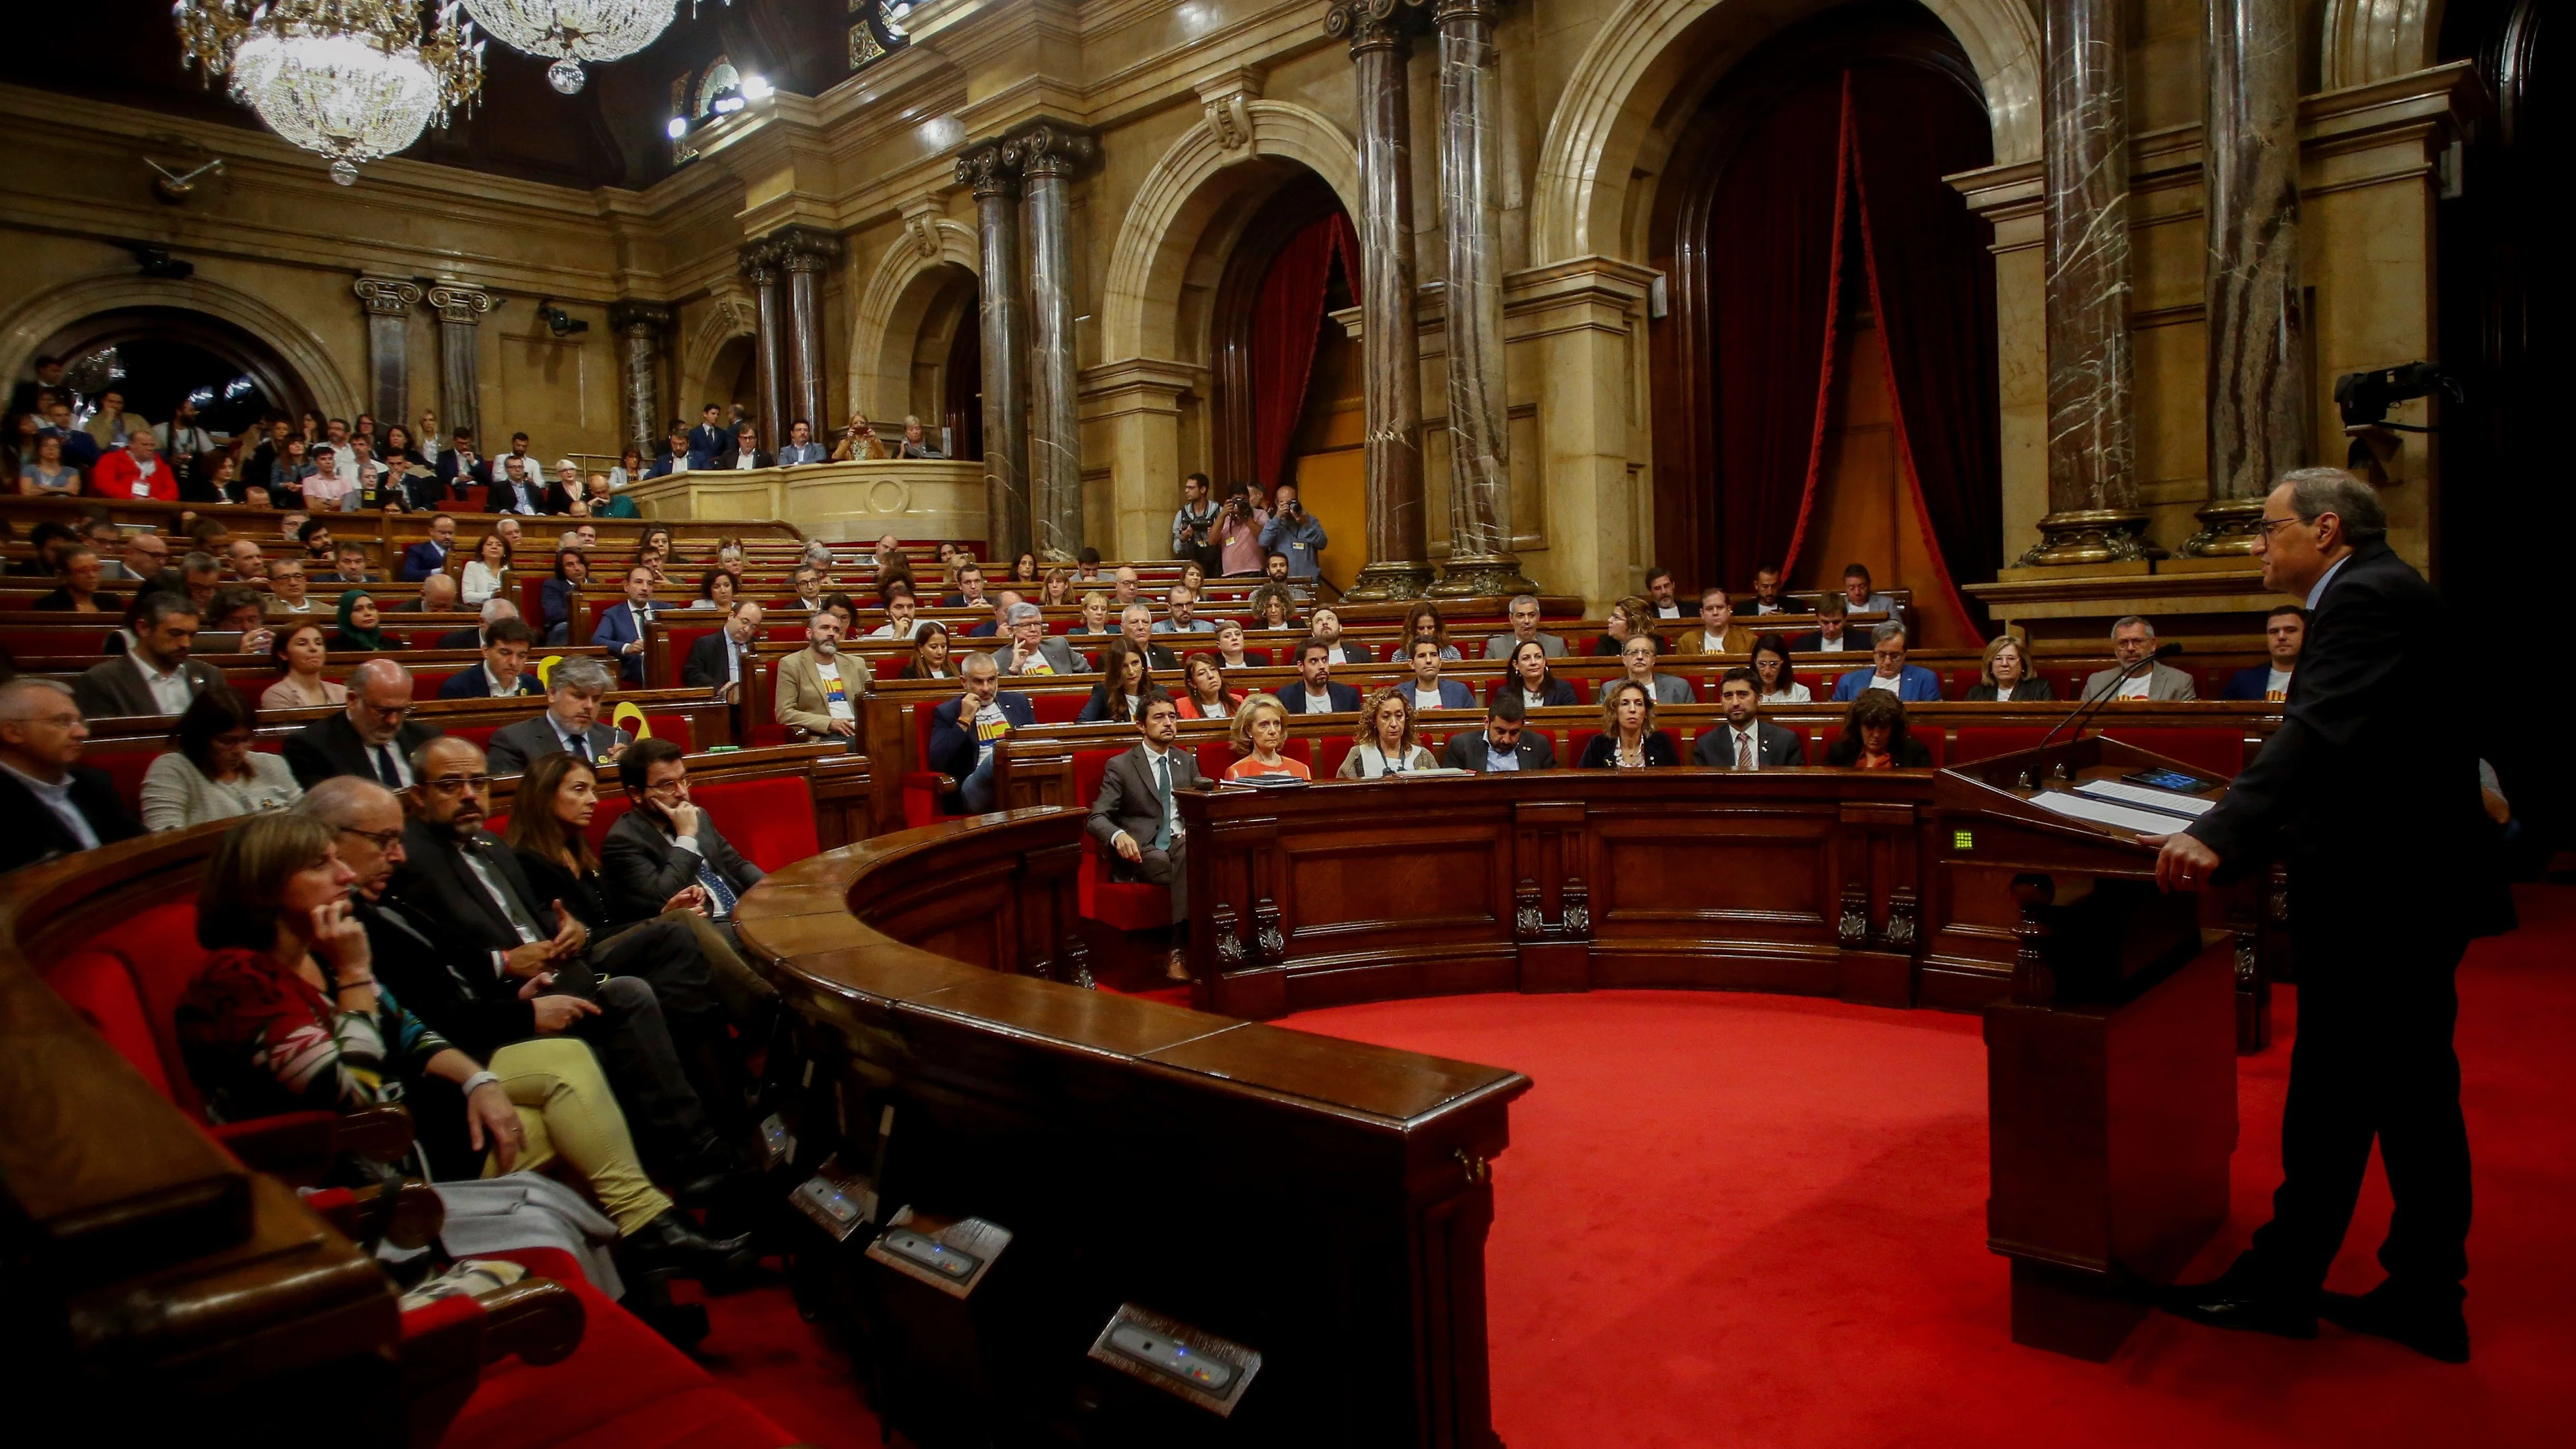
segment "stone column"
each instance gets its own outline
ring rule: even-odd
[[[1357,224],[1361,258],[1365,494],[1369,561],[1343,598],[1362,603],[1420,597],[1431,584],[1421,446],[1421,401],[1413,222],[1407,27],[1414,12],[1398,5],[1355,0],[1327,12],[1326,33],[1349,39],[1358,101],[1360,214]]]
[[[2125,48],[2117,0],[2045,0],[2044,112],[2049,514],[2040,521],[2042,540],[2019,560],[2024,565],[2088,564],[2150,557],[2135,472],[2132,353],[2127,323],[2132,284],[2129,206],[2129,140],[2125,94]]]
[[[479,387],[478,346],[480,316],[494,309],[498,298],[484,289],[453,283],[439,283],[428,288],[426,299],[438,315],[441,370],[440,412],[450,430],[462,428],[472,431],[478,450],[486,445],[479,428]]]
[[[366,309],[370,407],[376,418],[409,426],[407,331],[409,313],[424,295],[420,286],[408,280],[360,275],[352,289]]]
[[[608,321],[621,341],[622,389],[625,442],[651,457],[670,419],[663,406],[661,394],[662,363],[661,342],[673,323],[673,313],[667,306],[623,300],[610,309]]]
[[[773,449],[785,443],[788,424],[798,416],[807,420],[817,440],[831,431],[825,373],[824,321],[821,296],[824,273],[841,261],[846,251],[840,237],[813,227],[790,227],[770,237],[771,248],[784,268],[787,318],[786,361],[788,412],[778,422],[776,437],[769,442]]]
[[[1439,579],[1427,592],[1437,597],[1470,597],[1535,592],[1510,550],[1513,539],[1501,292],[1497,67],[1492,35],[1500,0],[1438,0],[1442,205],[1447,244],[1446,325],[1448,424],[1451,436],[1451,552]]]
[[[1083,548],[1085,528],[1074,331],[1077,301],[1071,268],[1070,193],[1074,172],[1099,154],[1092,136],[1049,121],[1019,132],[1005,144],[1006,156],[1016,163],[1022,177],[1026,207],[1030,305],[1029,440],[1032,546],[1042,560],[1072,562]]]
[[[977,202],[981,272],[979,293],[982,346],[985,475],[988,497],[988,546],[991,557],[1006,560],[1033,546],[1027,423],[1028,330],[1020,299],[1021,246],[1015,164],[1004,145],[989,142],[962,155],[957,161],[957,179],[969,186]]]
[[[788,322],[782,283],[782,267],[773,244],[766,240],[743,245],[739,257],[739,272],[753,287],[756,313],[755,345],[757,421],[762,442],[772,450],[783,440],[788,411],[786,347],[788,342]]]
[[[2250,554],[2253,525],[2278,474],[2305,463],[2310,395],[2300,308],[2297,10],[2290,0],[2208,0],[2206,61],[2208,73],[2204,130],[2205,300],[2208,504],[2196,513],[2204,528],[2181,547],[2188,556]]]

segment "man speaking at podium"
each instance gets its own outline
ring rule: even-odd
[[[2271,1219],[2219,1280],[2171,1289],[2171,1311],[2213,1325],[2313,1338],[2316,1317],[2398,1341],[2445,1362],[2466,1362],[2469,1349],[2462,1304],[2472,1195],[2453,1029],[2458,1007],[2454,975],[2469,938],[2510,928],[2511,902],[2494,855],[2495,829],[2481,811],[2476,751],[2465,734],[2428,725],[2424,702],[2442,694],[2449,632],[2441,596],[2385,543],[2385,513],[2373,489],[2338,468],[2290,471],[2267,498],[2254,545],[2266,588],[2299,597],[2310,613],[2308,640],[2278,729],[2215,807],[2183,833],[2159,838],[2158,881],[2166,889],[2195,889],[2221,871],[2238,875],[2278,852],[2289,862],[2290,927],[2299,965],[2296,1037],[2282,1130],[2283,1175]],[[2360,1298],[2321,1291],[2349,1224],[2374,1138],[2378,1140],[2396,1208],[2379,1257],[2387,1279]]]

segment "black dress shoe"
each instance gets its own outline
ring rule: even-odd
[[[2239,1266],[2205,1284],[2177,1285],[2166,1291],[2161,1306],[2170,1313],[2211,1326],[2233,1330],[2267,1333],[2295,1339],[2314,1339],[2317,1335],[2314,1295],[2288,1292]]]
[[[2469,1336],[2459,1302],[2394,1291],[2385,1281],[2378,1288],[2360,1296],[2329,1292],[2321,1293],[2317,1314],[2344,1329],[2390,1339],[2438,1361],[2462,1365],[2470,1360]]]
[[[752,1260],[751,1237],[711,1238],[700,1233],[683,1213],[672,1208],[629,1237],[621,1245],[637,1269],[647,1274],[663,1272],[702,1280],[747,1269]]]

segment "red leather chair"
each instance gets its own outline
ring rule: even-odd
[[[1112,882],[1099,843],[1087,837],[1077,881],[1080,914],[1125,932],[1167,928],[1171,925],[1171,904],[1168,889],[1145,882]],[[1086,811],[1098,796],[1107,763],[1125,750],[1121,747],[1078,750],[1073,755],[1073,804]]]

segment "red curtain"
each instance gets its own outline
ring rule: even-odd
[[[1881,66],[1862,71],[1847,91],[1848,168],[1869,293],[1884,347],[1901,470],[1909,481],[1946,601],[1978,636],[1987,632],[1983,609],[1958,591],[1957,580],[1991,580],[2001,564],[1998,381],[1994,334],[1995,284],[1989,232],[1942,177],[1991,164],[1991,136],[1986,116],[1963,101],[1955,82],[1912,67]]]
[[[1719,579],[1747,581],[1762,564],[1784,564],[1794,555],[1812,500],[1836,340],[1841,222],[1839,177],[1841,86],[1831,77],[1797,91],[1762,122],[1721,177],[1712,206],[1710,285],[1718,502]]]
[[[1323,319],[1331,274],[1338,261],[1351,290],[1358,290],[1357,237],[1347,217],[1337,209],[1308,224],[1284,244],[1264,276],[1253,311],[1251,389],[1254,408],[1254,456],[1262,487],[1274,486],[1285,477],[1289,453],[1302,412]]]

